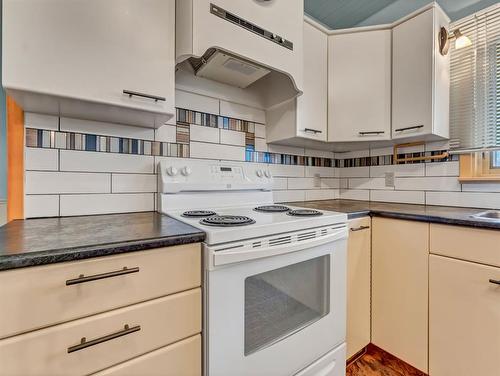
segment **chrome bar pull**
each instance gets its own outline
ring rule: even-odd
[[[353,232],[361,231],[367,229],[371,228],[369,227],[371,226],[360,226],[356,228],[351,228],[350,231]]]
[[[320,130],[308,128],[306,128],[305,127],[304,132],[309,133],[319,134],[323,132]]]
[[[79,275],[79,277],[72,279],[67,280],[66,283],[67,286],[84,283],[97,280],[109,278],[129,274],[136,273],[140,271],[139,267],[135,267],[131,268],[124,267],[123,269],[104,273],[87,276],[82,275],[84,274]]]
[[[403,128],[395,129],[395,132],[400,132],[404,131],[409,130],[419,129],[424,127],[424,125],[415,125],[417,126],[412,126]]]
[[[166,98],[164,97],[156,96],[148,94],[138,92],[129,90],[123,90],[123,94],[125,94],[129,96],[130,97],[134,96],[141,97],[145,98],[152,99],[156,102],[161,101],[166,101]]]
[[[128,324],[125,324],[123,329],[117,332],[101,337],[88,341],[87,342],[86,337],[81,338],[80,343],[76,345],[68,347],[67,352],[70,353],[82,350],[86,348],[94,346],[98,344],[112,340],[141,330],[141,326],[137,325],[130,328]]]
[[[376,135],[383,134],[386,132],[384,131],[362,131],[358,132],[360,136],[369,135]]]

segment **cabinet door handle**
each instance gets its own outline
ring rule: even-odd
[[[156,96],[148,94],[138,92],[127,90],[123,90],[123,94],[125,94],[129,96],[130,97],[134,96],[141,97],[145,98],[152,99],[156,102],[159,101],[166,101],[166,98],[164,97]]]
[[[490,279],[489,278],[489,282],[493,284],[500,285],[500,280]]]
[[[383,134],[386,132],[384,131],[362,131],[358,132],[360,136],[369,135],[375,134],[373,135]]]
[[[403,128],[395,129],[395,132],[400,132],[408,130],[419,129],[424,127],[424,125],[418,125],[414,126],[408,127]]]
[[[68,286],[97,280],[104,279],[124,275],[129,274],[136,273],[140,271],[139,267],[135,267],[131,268],[124,267],[123,269],[104,273],[94,275],[86,276],[85,277],[82,273],[78,278],[66,280],[66,285]]]
[[[70,353],[82,350],[86,348],[94,346],[101,343],[105,342],[124,336],[141,330],[141,326],[137,325],[130,328],[128,324],[126,324],[123,329],[117,332],[98,338],[88,341],[87,342],[86,337],[81,338],[81,342],[77,345],[72,346],[68,347],[67,352]]]
[[[306,129],[305,127],[304,132],[308,133],[312,133],[316,134],[324,132],[323,131],[315,129],[307,128]]]
[[[360,226],[356,228],[351,228],[350,231],[353,232],[361,231],[367,229],[371,228],[369,227],[371,226]]]

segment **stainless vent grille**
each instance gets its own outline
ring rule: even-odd
[[[283,47],[293,51],[293,42],[290,41],[276,34],[264,29],[229,12],[213,4],[210,4],[210,11],[212,14],[241,27],[258,35]]]

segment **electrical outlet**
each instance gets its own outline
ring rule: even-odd
[[[386,172],[385,175],[385,186],[388,187],[394,187],[395,185],[395,176],[394,172]]]
[[[321,177],[319,173],[315,173],[317,174],[314,174],[314,187],[316,188],[320,188],[321,186]]]

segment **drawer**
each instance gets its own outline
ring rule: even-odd
[[[446,256],[464,260],[486,264],[496,266],[500,266],[500,252],[499,248],[500,240],[500,231],[494,230],[480,229],[457,226],[435,224],[431,224],[430,229],[430,252],[434,254]]]
[[[9,338],[0,340],[0,376],[58,375],[82,375],[96,372],[201,332],[201,290],[200,288],[176,294],[89,317]],[[86,338],[86,342],[82,343],[82,338]],[[128,324],[128,331],[124,326]]]
[[[93,376],[135,376],[139,375],[144,376],[199,376],[202,374],[201,355],[201,335],[197,335],[139,357],[94,374]]]
[[[86,260],[20,269],[0,272],[0,339],[5,337],[125,306],[198,287],[201,283],[201,252],[199,244],[191,244]],[[101,276],[95,280],[78,280],[80,275],[89,276]],[[104,278],[109,272],[115,272],[112,277]]]

